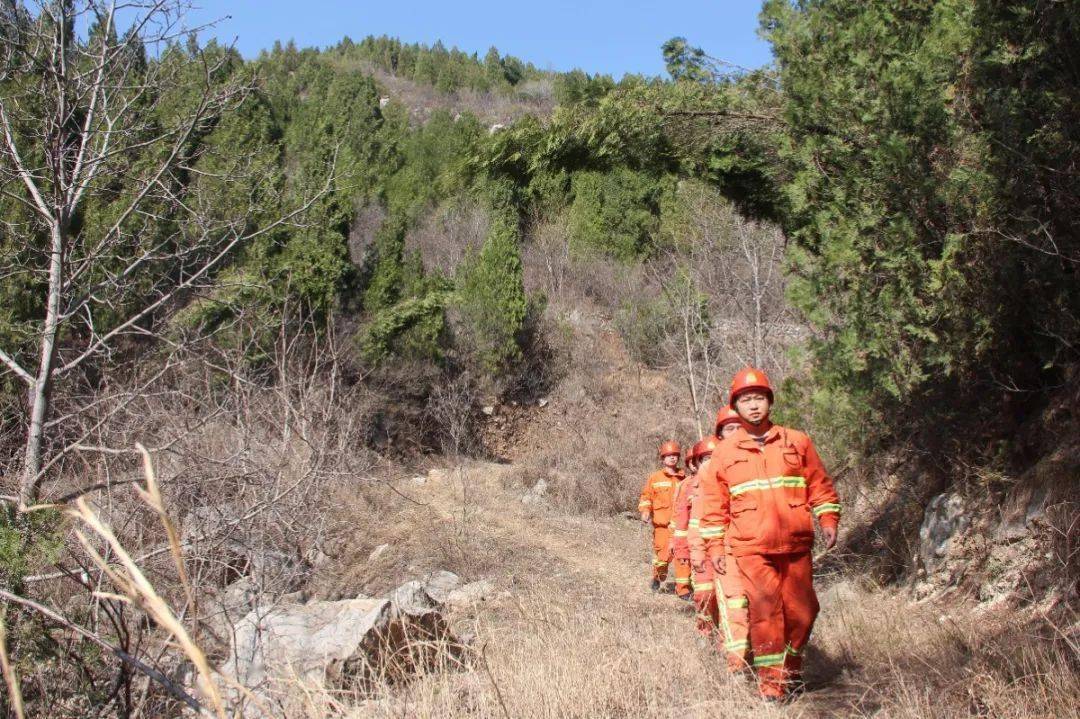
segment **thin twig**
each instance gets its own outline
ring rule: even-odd
[[[32,600],[11,593],[0,588],[0,598],[25,607],[39,613],[111,653],[121,660],[160,684],[165,690],[197,712],[207,711],[196,699],[177,686],[162,673],[129,654],[122,649],[106,641],[88,629],[76,624],[49,608]]]

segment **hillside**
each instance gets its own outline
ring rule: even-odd
[[[1077,550],[1080,407],[1080,76],[1074,48],[1080,15],[1067,3],[763,2],[760,24],[776,62],[752,72],[734,68],[675,37],[662,46],[666,78],[551,73],[495,50],[479,55],[374,36],[317,49],[279,43],[251,61],[217,42],[177,41],[170,30],[183,2],[132,8],[146,20],[129,33],[94,2],[56,4],[57,18],[19,1],[0,9],[0,661],[6,683],[0,711],[15,716],[567,716],[790,714],[798,716],[1074,716],[1080,703],[1080,554]],[[646,532],[628,517],[662,440],[694,441],[708,433],[736,369],[761,366],[776,383],[776,421],[808,432],[837,483],[844,514],[837,548],[816,558],[824,611],[813,643],[811,689],[786,709],[763,708],[718,672],[717,657],[694,641],[689,614],[673,597],[648,593]]]

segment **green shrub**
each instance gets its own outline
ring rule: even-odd
[[[505,206],[496,208],[488,235],[480,251],[468,258],[459,274],[456,305],[462,316],[460,337],[456,338],[456,345],[473,358],[484,370],[496,375],[505,374],[521,357],[521,340],[530,309],[523,282],[523,268],[520,254],[518,218],[515,209]]]
[[[569,215],[572,247],[578,252],[598,251],[617,259],[628,261],[647,256],[653,248],[653,236],[658,227],[659,210],[664,189],[668,183],[663,180],[624,168],[618,168],[608,172],[588,171],[575,174],[572,181],[573,200]]]

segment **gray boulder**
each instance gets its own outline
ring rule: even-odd
[[[362,692],[375,683],[403,681],[423,668],[449,657],[456,660],[463,648],[450,631],[442,611],[442,603],[433,596],[448,595],[461,582],[451,573],[439,573],[430,587],[426,582],[412,581],[402,585],[385,598],[360,597],[337,601],[315,601],[300,605],[257,606],[236,624],[232,636],[230,656],[221,669],[223,674],[249,689],[264,707],[235,694],[232,698],[246,717],[263,717],[268,706],[276,717],[291,710],[286,705],[289,685],[299,680],[309,687]]]

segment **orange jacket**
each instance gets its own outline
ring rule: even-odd
[[[680,483],[675,496],[674,503],[672,524],[673,532],[673,548],[675,557],[681,559],[690,559],[690,553],[688,542],[688,531],[690,519],[690,507],[692,500],[692,495],[696,492],[698,481],[696,474],[691,474]]]
[[[683,477],[681,470],[670,470],[665,468],[655,472],[649,476],[644,486],[639,499],[638,511],[642,513],[647,512],[652,512],[652,523],[657,526],[667,527],[671,521],[674,498],[678,483]]]
[[[698,520],[699,539],[695,561],[701,561],[702,555],[715,559],[724,555],[725,540],[734,555],[792,553],[810,551],[814,537],[813,516],[824,526],[837,527],[841,510],[837,493],[809,437],[802,432],[775,425],[766,432],[762,445],[742,429],[723,441],[701,471],[698,499],[692,506],[692,519]]]
[[[700,512],[695,514],[694,507],[700,503],[702,479],[708,471],[711,459],[700,465],[692,488],[692,496],[688,497],[689,517],[687,527],[687,543],[692,564],[697,565],[703,563],[707,556],[703,540],[700,533]]]

